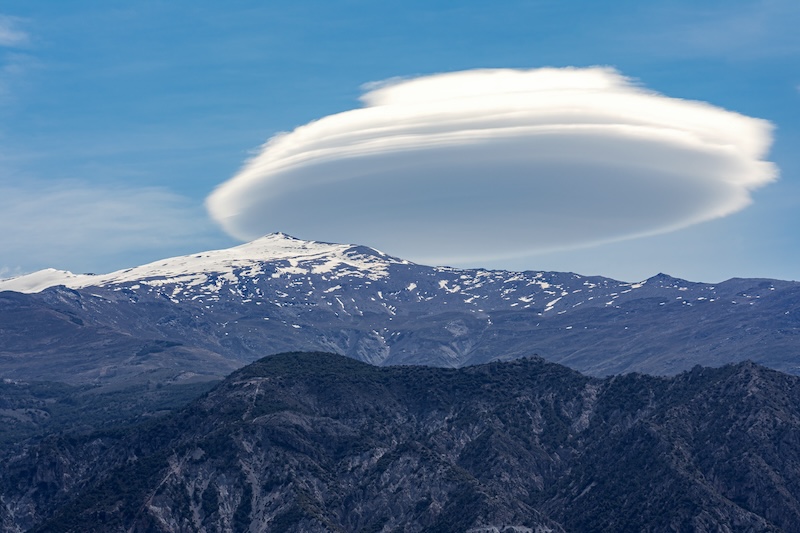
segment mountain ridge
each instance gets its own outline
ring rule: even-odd
[[[328,262],[350,260],[355,256],[381,258],[371,264],[379,269],[389,263],[412,265],[416,263],[390,255],[372,247],[356,244],[343,244],[303,240],[281,232],[274,232],[249,242],[229,248],[211,250],[156,260],[139,266],[120,269],[106,274],[78,274],[52,267],[0,280],[0,291],[11,291],[29,293],[40,292],[46,288],[62,285],[68,288],[77,289],[93,286],[104,286],[157,277],[170,279],[189,274],[216,273],[220,274],[230,272],[231,267],[241,267],[250,266],[254,263],[287,260],[291,263],[311,261],[328,256]],[[735,277],[715,283],[698,282],[674,277],[662,271],[647,278],[634,282],[622,281],[599,275],[579,275],[586,278],[607,279],[623,285],[633,286],[650,283],[678,282],[713,286],[724,283],[745,280],[775,281],[787,283],[797,283],[796,281],[767,278],[747,278]],[[554,272],[530,270],[518,271],[498,269],[462,268],[441,265],[429,267],[445,270],[478,271],[499,271],[513,273],[535,272],[551,274],[578,275],[574,272]],[[358,266],[368,266],[370,261],[363,261]]]
[[[776,280],[734,279],[717,284],[690,282],[660,274],[636,284],[571,273],[430,267],[395,258],[367,247],[308,242],[275,233],[239,247],[168,259],[90,279],[95,284],[74,288],[56,286],[29,293],[0,291],[0,376],[12,379],[41,379],[82,383],[122,380],[160,368],[218,377],[267,354],[295,350],[330,351],[379,365],[415,364],[454,367],[536,354],[597,376],[629,372],[672,375],[700,364],[715,366],[747,359],[790,373],[800,373],[800,283]]]
[[[48,531],[110,531],[253,530],[266,531],[485,531],[510,526],[542,531],[798,531],[800,481],[800,379],[746,362],[714,369],[698,367],[670,378],[631,374],[602,379],[589,377],[537,357],[454,369],[423,367],[377,367],[329,353],[288,353],[269,356],[239,370],[187,407],[143,426],[49,439],[11,460],[0,476],[4,499],[0,515],[4,527]]]

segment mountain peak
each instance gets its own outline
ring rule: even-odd
[[[95,275],[87,274],[75,274],[69,271],[51,268],[47,268],[33,273],[19,276],[3,280],[0,280],[0,291],[13,291],[25,293],[32,293],[39,292],[51,286],[61,285],[93,279]]]
[[[295,241],[312,242],[303,240],[283,232],[272,232],[265,235],[250,242],[265,241],[279,241],[283,240],[288,241]]]
[[[408,262],[365,246],[308,241],[280,232],[276,232],[231,248],[214,250],[159,260],[151,263],[102,275],[76,274],[62,270],[48,269],[15,278],[0,281],[0,291],[8,290],[29,293],[40,292],[46,288],[61,285],[74,289],[89,287],[155,281],[161,284],[179,282],[193,285],[204,283],[210,274],[232,280],[238,279],[237,271],[247,271],[249,276],[263,271],[263,265],[269,263],[288,264],[288,268],[294,272],[302,270],[319,273],[340,270],[351,272],[359,271],[369,278],[385,277],[388,264],[408,264]]]
[[[667,274],[661,272],[649,278],[644,281],[652,284],[657,283],[671,283],[677,281],[685,281],[678,278],[676,278]]]

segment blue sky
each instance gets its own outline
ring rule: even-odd
[[[470,69],[609,66],[666,96],[700,101],[773,123],[777,129],[769,159],[779,166],[781,179],[754,192],[752,205],[737,213],[666,234],[577,249],[480,263],[495,268],[564,270],[636,281],[661,271],[694,280],[717,281],[731,277],[800,278],[800,94],[800,5],[795,0],[694,2],[514,1],[501,2],[363,1],[227,2],[223,8],[217,2],[59,2],[10,0],[0,11],[0,277],[53,266],[78,272],[104,272],[170,256],[237,244],[211,220],[202,204],[214,188],[234,175],[270,136],[322,117],[356,108],[365,82]],[[366,242],[392,254],[392,248]]]

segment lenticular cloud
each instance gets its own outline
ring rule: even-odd
[[[764,160],[771,142],[771,124],[703,103],[670,98],[641,88],[611,68],[523,70],[473,70],[371,84],[362,98],[365,107],[325,117],[270,139],[236,176],[219,186],[206,201],[210,214],[230,235],[246,240],[279,230],[307,239],[368,244],[417,261],[456,262],[508,258],[671,231],[738,211],[750,203],[750,192],[776,178],[775,166]]]

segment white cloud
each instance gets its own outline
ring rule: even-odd
[[[177,248],[202,249],[212,228],[201,207],[192,204],[185,198],[160,188],[128,188],[93,186],[77,182],[57,184],[0,185],[0,278],[18,274],[47,266],[81,272],[101,268],[109,270],[133,265],[123,261],[132,254],[157,258]]]
[[[29,35],[18,28],[20,20],[18,18],[0,14],[0,46],[15,47],[26,45],[29,41]]]
[[[366,107],[326,117],[272,138],[236,176],[219,186],[206,201],[210,214],[230,235],[246,240],[277,229],[303,238],[369,244],[416,261],[452,263],[518,257],[549,250],[567,249],[670,231],[736,212],[750,203],[750,192],[776,178],[776,167],[763,160],[771,143],[771,124],[699,102],[674,99],[645,90],[608,67],[587,69],[473,70],[372,84],[362,99]]]

